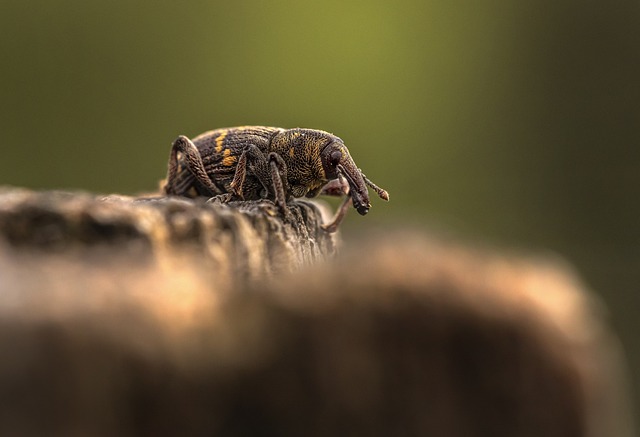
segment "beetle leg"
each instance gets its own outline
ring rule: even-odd
[[[246,176],[247,154],[246,149],[240,156],[236,168],[235,174],[230,186],[234,194],[238,196],[240,199],[244,200],[243,190],[243,186]]]
[[[321,193],[325,195],[338,196],[345,196],[345,197],[333,218],[329,223],[321,225],[322,229],[330,233],[336,232],[339,226],[345,217],[349,208],[349,204],[352,196],[349,196],[350,188],[348,183],[343,176],[342,172],[338,169],[338,178],[331,181],[324,186]]]
[[[330,196],[339,196],[348,195],[350,190],[349,186],[347,182],[341,174],[339,174],[339,177],[330,181],[325,185],[321,189],[320,194]]]
[[[213,194],[218,195],[223,193],[211,180],[207,173],[201,156],[198,150],[191,140],[185,136],[181,135],[173,142],[168,168],[167,183],[165,190],[168,194],[183,194],[176,191],[178,166],[177,153],[183,154],[186,165],[197,181],[209,190]]]
[[[268,192],[272,184],[268,161],[263,152],[257,146],[250,144],[245,149],[239,157],[233,180],[230,184],[230,188],[237,197],[244,199],[244,185],[247,175],[247,171],[258,180],[264,189]]]
[[[351,198],[350,196],[346,196],[342,202],[336,213],[331,221],[327,224],[321,224],[322,229],[329,233],[332,233],[336,232],[339,226],[345,217],[349,209],[349,205]]]
[[[177,157],[178,149],[176,146],[175,141],[171,148],[166,181],[164,188],[165,194],[182,194],[189,188],[185,187],[179,188],[178,171],[179,166]]]
[[[286,207],[286,203],[288,190],[287,169],[285,162],[277,153],[271,152],[269,155],[269,163],[275,198],[275,202],[285,216],[288,216],[288,211]]]
[[[207,203],[220,204],[224,204],[230,202],[233,198],[233,194],[231,193],[222,193],[224,194],[217,195],[210,198],[205,202]]]

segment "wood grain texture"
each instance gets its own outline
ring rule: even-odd
[[[173,260],[188,257],[194,268],[204,270],[226,288],[297,270],[301,267],[334,254],[337,237],[321,230],[322,219],[320,208],[312,202],[296,201],[288,206],[291,222],[284,222],[274,204],[268,201],[232,202],[226,205],[207,203],[202,199],[190,199],[175,197],[131,197],[114,195],[104,196],[56,191],[37,192],[17,189],[0,189],[0,240],[19,253],[34,251],[43,253],[77,255],[81,260],[83,254],[101,253],[102,262],[127,259],[169,263]]]
[[[310,204],[295,204],[299,227],[281,222],[269,205],[244,203],[224,207],[174,199],[138,199],[116,196],[104,198],[88,194],[7,190],[0,193],[0,360],[0,435],[56,435],[387,436],[391,435],[604,437],[631,435],[619,344],[607,324],[604,309],[566,264],[557,260],[494,251],[430,237],[418,232],[392,232],[370,235],[335,254],[335,242],[319,232],[319,211]]]

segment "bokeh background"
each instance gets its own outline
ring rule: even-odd
[[[636,370],[640,367],[640,201],[640,3],[551,0],[524,2],[481,0],[472,2],[408,0],[388,1],[190,1],[0,0],[0,132],[2,136],[0,184],[43,189],[57,188],[126,193],[154,190],[164,174],[171,141],[179,134],[194,135],[211,128],[249,124],[321,128],[341,136],[369,177],[392,193],[389,205],[374,198],[372,212],[364,219],[351,212],[343,229],[346,236],[365,227],[414,226],[448,231],[468,240],[557,254],[569,260],[608,306],[612,323],[623,342],[631,373],[630,390],[638,398],[640,383]]]

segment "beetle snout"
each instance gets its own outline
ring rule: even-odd
[[[352,198],[354,208],[357,210],[360,215],[366,215],[371,207],[369,200],[368,192],[365,185],[364,191],[356,190],[352,186],[350,190]]]
[[[357,211],[360,215],[365,215],[368,213],[369,209],[370,208],[364,205],[357,205],[355,207]]]
[[[367,214],[371,206],[369,200],[368,189],[362,177],[360,170],[354,165],[352,161],[348,160],[346,162],[342,163],[337,166],[338,172],[343,175],[346,179],[350,188],[350,195],[352,199],[354,208],[358,211],[359,214],[363,215]]]

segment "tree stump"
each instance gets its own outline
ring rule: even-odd
[[[619,436],[632,436],[619,348],[599,304],[563,262],[488,251],[414,232],[393,232],[371,235],[336,255],[336,236],[321,230],[322,212],[313,202],[295,202],[289,206],[293,222],[284,222],[270,202],[217,205],[182,198],[101,196],[80,193],[36,192],[7,188],[0,195],[0,435],[49,435],[392,436]]]

